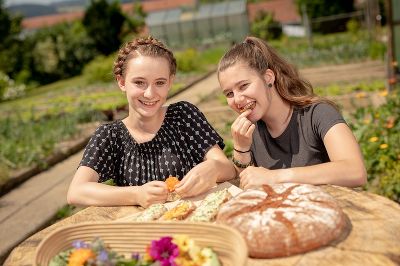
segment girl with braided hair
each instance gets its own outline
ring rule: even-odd
[[[234,153],[233,160],[243,188],[248,188],[270,183],[282,183],[287,182],[317,184],[332,184],[351,187],[363,185],[366,181],[366,170],[359,146],[351,131],[333,103],[327,100],[316,96],[310,83],[300,78],[296,70],[274,51],[266,42],[254,37],[247,37],[244,42],[233,46],[221,59],[218,68],[218,76],[221,87],[229,105],[234,111],[241,113],[232,124],[231,129],[234,145]]]
[[[93,135],[86,148],[82,159],[69,188],[67,199],[70,204],[106,206],[125,205],[140,205],[146,207],[152,204],[166,202],[168,190],[164,180],[170,176],[174,176],[181,180],[175,190],[181,197],[189,197],[198,195],[212,188],[216,183],[233,178],[235,174],[234,168],[222,151],[224,145],[222,139],[207,121],[198,108],[187,102],[178,102],[168,106],[164,106],[176,72],[176,61],[171,51],[156,39],[151,37],[137,39],[126,44],[119,52],[114,65],[114,74],[121,91],[126,94],[129,107],[129,115],[124,119],[101,125]],[[101,183],[111,178],[117,186],[111,186]]]

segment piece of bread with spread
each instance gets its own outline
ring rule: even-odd
[[[229,191],[225,187],[225,189],[209,194],[200,204],[195,210],[191,216],[186,220],[196,222],[210,222],[214,221],[217,214],[222,204],[228,201],[232,196]]]

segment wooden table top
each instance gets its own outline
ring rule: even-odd
[[[257,260],[249,258],[247,265],[255,266],[268,265],[341,265],[400,265],[400,206],[396,203],[385,198],[371,193],[359,192],[346,188],[328,185],[321,187],[336,199],[349,219],[351,226],[349,233],[346,238],[323,248],[302,254],[283,258],[263,260]],[[114,221],[140,211],[138,207],[129,206],[121,207],[89,207],[61,221],[50,226],[28,238],[14,249],[6,260],[4,265],[33,265],[34,256],[36,248],[44,237],[57,228],[82,222],[99,221]]]

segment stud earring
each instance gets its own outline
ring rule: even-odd
[[[268,83],[268,87],[271,88],[272,88],[272,83]]]

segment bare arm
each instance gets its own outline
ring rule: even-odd
[[[265,183],[282,183],[289,182],[315,184],[331,184],[350,187],[360,186],[366,183],[366,177],[367,175],[362,155],[358,144],[354,136],[348,126],[342,122],[333,126],[326,134],[323,140],[331,162],[310,166],[289,168],[289,169],[270,170],[260,167],[249,167],[240,174],[242,184],[245,188],[258,185]]]
[[[77,171],[70,185],[67,196],[67,200],[69,204],[90,206],[88,205],[101,206],[139,205],[146,207],[152,203],[165,202],[167,195],[167,191],[164,182],[158,181],[154,181],[141,186],[132,186],[120,187],[97,183],[99,179],[97,172],[90,168],[85,166],[80,166]]]

